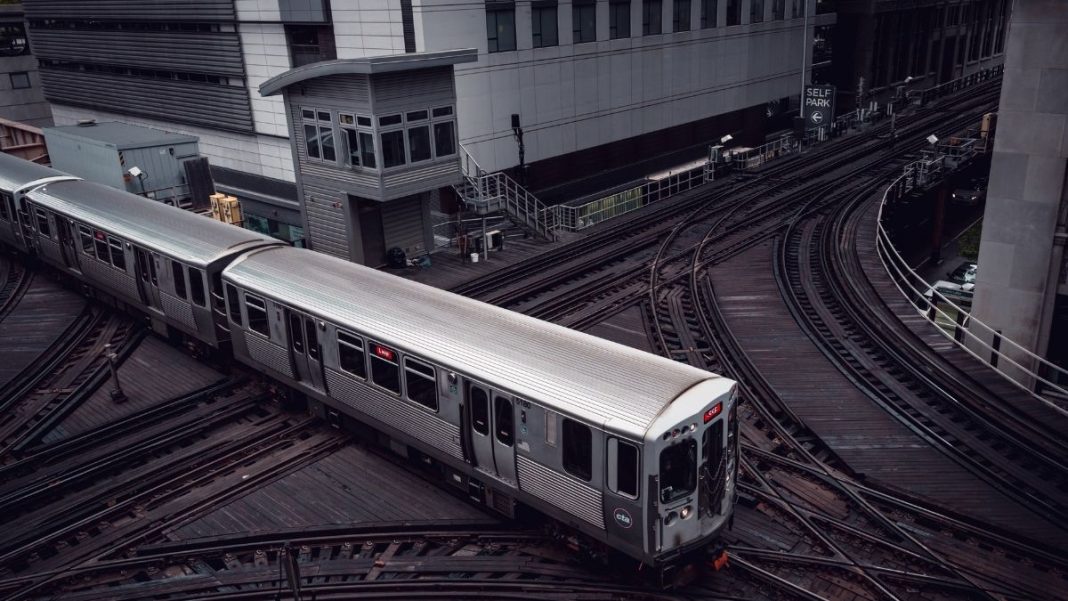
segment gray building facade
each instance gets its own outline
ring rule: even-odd
[[[49,105],[45,98],[40,75],[37,66],[37,61],[33,55],[23,18],[23,8],[21,4],[0,4],[0,117],[10,120],[38,127],[51,125],[53,121]]]

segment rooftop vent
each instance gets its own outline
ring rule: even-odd
[[[96,125],[96,119],[81,119],[76,123],[80,127],[88,127]]]

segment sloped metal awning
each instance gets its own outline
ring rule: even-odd
[[[375,74],[408,71],[453,65],[476,61],[478,52],[475,48],[444,51],[401,54],[326,61],[301,66],[269,79],[260,85],[259,92],[262,96],[267,97],[280,93],[284,88],[304,81],[332,75],[353,74],[371,75]]]

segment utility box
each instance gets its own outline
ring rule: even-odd
[[[103,122],[88,121],[75,125],[42,128],[53,167],[79,177],[177,206],[187,205],[192,192],[185,163],[199,158],[198,137],[186,135],[118,122]]]

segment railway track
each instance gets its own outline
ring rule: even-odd
[[[1056,524],[1064,513],[1068,489],[1068,445],[1045,425],[1010,409],[945,369],[933,374],[927,366],[941,364],[941,358],[924,343],[900,332],[904,327],[894,316],[873,322],[873,298],[856,292],[868,283],[857,261],[853,243],[864,205],[872,196],[862,194],[837,209],[808,218],[796,219],[785,235],[778,254],[780,287],[796,318],[823,353],[871,397],[927,441],[942,448],[963,465],[1006,494]]]
[[[28,452],[43,436],[93,394],[109,375],[108,349],[116,349],[120,362],[133,350],[143,337],[144,331],[125,316],[89,309],[83,319],[76,320],[61,339],[47,351],[29,371],[0,394],[0,461],[7,462],[20,455]]]
[[[0,256],[0,321],[2,321],[22,297],[29,286],[33,274],[18,261],[8,256]]]

